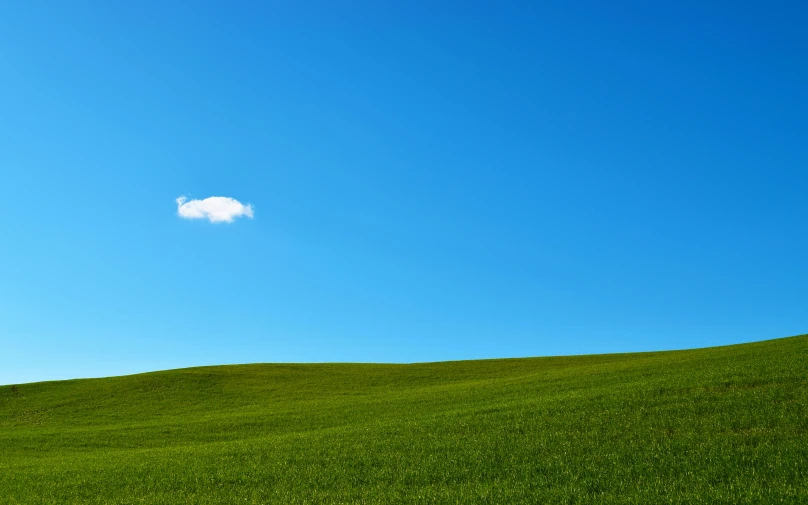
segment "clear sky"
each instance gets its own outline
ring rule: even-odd
[[[753,341],[808,332],[808,3],[796,2],[361,2],[38,2],[10,0],[0,7],[0,383],[111,375],[206,364],[257,362],[367,361],[398,362],[676,349]],[[230,205],[232,221],[216,220],[207,205]]]

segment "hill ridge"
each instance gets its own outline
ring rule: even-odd
[[[0,495],[9,503],[534,503],[542,501],[564,503],[764,503],[808,501],[808,334],[752,343],[680,351],[455,361],[408,364],[254,364],[194,367],[116,377],[43,382],[0,387]]]

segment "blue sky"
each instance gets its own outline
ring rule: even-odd
[[[10,2],[0,8],[0,383],[100,376],[206,364],[294,361],[364,361],[397,362],[675,349],[736,343],[808,332],[808,96],[808,12],[804,2],[555,2],[495,3],[381,2]],[[200,200],[213,196],[233,198],[254,213],[218,223],[178,216],[177,198]]]

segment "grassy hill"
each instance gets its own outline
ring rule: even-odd
[[[403,365],[335,364],[299,365],[250,365],[194,368],[111,378],[38,383],[0,387],[0,504],[57,504],[458,503],[572,503],[589,504],[808,503],[808,335],[751,344],[675,352],[472,361]]]

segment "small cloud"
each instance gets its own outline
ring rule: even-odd
[[[250,204],[244,205],[237,200],[229,197],[221,197],[217,196],[211,197],[201,200],[189,200],[184,195],[176,199],[178,207],[178,215],[183,218],[188,219],[207,219],[211,222],[232,222],[236,217],[246,216],[253,219],[253,208]]]

